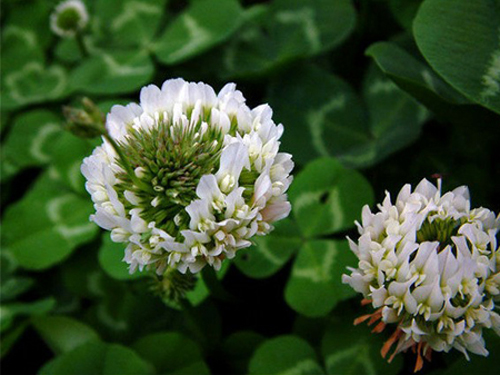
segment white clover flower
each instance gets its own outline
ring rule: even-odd
[[[85,28],[89,19],[88,13],[84,3],[80,0],[68,0],[62,2],[56,7],[51,15],[50,20],[51,30],[57,35],[61,37],[72,37]]]
[[[349,239],[351,249],[359,259],[358,268],[350,268],[351,276],[343,275],[343,282],[364,295],[363,305],[371,304],[376,311],[356,319],[355,324],[368,320],[370,325],[378,321],[373,331],[380,332],[390,323],[396,324],[394,332],[382,349],[382,356],[386,356],[392,345],[397,344],[390,360],[398,353],[413,346],[417,353],[416,371],[423,366],[423,356],[429,359],[431,351],[446,352],[453,348],[462,352],[468,360],[468,352],[488,356],[482,336],[482,328],[492,328],[500,336],[500,317],[498,310],[500,291],[500,253],[497,241],[497,234],[500,227],[500,217],[486,208],[470,209],[468,188],[464,186],[442,195],[440,179],[437,187],[424,178],[413,192],[409,183],[402,188],[394,205],[388,192],[377,213],[372,213],[368,206],[363,207],[361,224],[357,223],[360,236],[357,243]]]
[[[224,258],[233,258],[237,250],[250,246],[253,235],[264,235],[273,229],[271,223],[287,216],[291,208],[286,192],[292,180],[290,173],[293,167],[291,155],[278,152],[283,126],[273,123],[271,107],[263,104],[253,109],[248,107],[242,94],[233,84],[228,84],[217,94],[207,84],[186,82],[180,78],[165,81],[161,88],[151,85],[141,89],[140,105],[114,106],[107,117],[106,126],[110,138],[115,141],[129,166],[129,174],[123,159],[106,139],[83,163],[81,170],[87,180],[86,187],[92,197],[96,212],[90,219],[106,230],[110,230],[112,241],[127,243],[124,260],[130,265],[130,272],[147,267],[161,274],[171,268],[196,273],[207,264],[218,270]]]

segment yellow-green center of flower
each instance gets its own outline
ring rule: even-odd
[[[164,229],[173,235],[186,228],[189,218],[184,209],[196,198],[196,188],[201,177],[206,174],[214,173],[219,166],[221,149],[223,145],[223,134],[219,128],[207,126],[207,118],[201,117],[197,123],[191,126],[183,126],[166,121],[160,118],[157,123],[148,130],[140,130],[130,129],[127,140],[119,144],[131,167],[135,170],[136,176],[150,188],[148,192],[136,186],[125,172],[119,176],[122,182],[116,187],[123,192],[127,190],[133,192],[139,199],[142,210],[141,217],[147,222],[155,222],[157,227]],[[122,203],[129,209],[136,208],[122,197]]]

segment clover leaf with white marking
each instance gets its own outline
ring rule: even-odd
[[[323,316],[329,313],[339,301],[350,297],[354,294],[340,283],[342,273],[347,265],[354,264],[356,260],[350,251],[346,240],[334,238],[335,233],[340,233],[353,227],[363,205],[373,202],[373,194],[371,186],[359,172],[345,168],[333,158],[321,158],[309,164],[298,174],[293,183],[289,193],[294,220],[289,219],[278,225],[272,234],[256,241],[255,245],[246,253],[236,257],[236,265],[247,276],[258,278],[269,277],[283,267],[292,256],[296,254],[289,279],[285,289],[285,298],[290,307],[304,315],[314,317]]]

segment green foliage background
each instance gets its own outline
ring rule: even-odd
[[[412,372],[413,355],[399,355],[390,366],[378,354],[388,333],[372,334],[367,327],[352,327],[353,318],[369,312],[359,306],[359,297],[339,280],[347,267],[357,265],[344,236],[356,237],[353,221],[360,218],[361,206],[381,201],[386,189],[395,195],[401,186],[440,173],[446,190],[464,183],[470,187],[474,206],[485,206],[499,212],[500,68],[500,1],[496,0],[189,0],[86,0],[91,19],[83,39],[90,55],[84,57],[74,39],[60,40],[49,31],[49,16],[57,2],[44,0],[3,0],[2,4],[1,105],[1,176],[2,232],[0,314],[2,370],[6,373],[72,374],[265,374],[402,374]],[[75,103],[83,95],[91,97],[106,112],[112,105],[137,101],[140,87],[175,77],[207,82],[217,90],[230,80],[236,82],[252,107],[267,101],[274,110],[274,119],[286,126],[281,148],[295,156],[295,180],[288,194],[293,206],[291,217],[277,224],[272,235],[256,239],[254,247],[239,252],[237,258],[218,275],[225,293],[200,279],[188,298],[195,307],[190,313],[168,306],[150,292],[151,280],[143,275],[130,276],[123,261],[123,246],[112,243],[88,218],[93,208],[78,167],[97,142],[80,140],[62,130],[61,104]],[[437,355],[422,373],[445,374],[492,373],[500,350],[500,339],[487,336],[490,358],[474,357],[470,363],[457,354]]]

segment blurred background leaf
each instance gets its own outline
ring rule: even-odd
[[[64,260],[78,246],[90,240],[97,234],[98,230],[96,226],[88,221],[88,217],[94,211],[91,202],[87,199],[65,189],[46,172],[38,180],[22,201],[10,206],[6,212],[3,221],[3,245],[7,247],[18,263],[24,268],[38,270],[50,267]]]
[[[13,123],[11,129],[3,143],[1,151],[2,155],[1,161],[2,169],[1,177],[3,182],[25,168],[29,167],[46,165],[52,160],[53,144],[63,133],[60,123],[60,118],[53,113],[45,110],[36,110],[38,111],[27,112],[17,117]]]
[[[157,374],[210,374],[210,371],[204,362],[200,351],[195,342],[178,333],[172,332],[166,332],[164,333],[156,333],[143,337],[133,344],[133,347],[137,353],[154,365]]]
[[[48,374],[59,375],[73,374],[77,373],[110,375],[119,374],[129,375],[136,374],[155,374],[154,369],[152,365],[141,358],[133,350],[117,344],[109,344],[97,341],[93,341],[78,347],[56,358],[44,365],[39,374],[42,375]]]
[[[94,12],[95,16],[92,23],[93,33],[99,44],[121,48],[141,48],[147,50],[151,48],[151,43],[162,23],[167,15],[165,8],[168,0],[143,0],[139,1],[135,0],[96,0],[94,6]]]
[[[317,361],[316,355],[312,347],[305,341],[298,337],[289,335],[277,337],[266,341],[257,348],[249,364],[249,374],[275,373],[314,374],[325,374]]]
[[[154,48],[155,53],[159,60],[166,64],[175,64],[196,56],[222,42],[238,29],[243,19],[243,12],[237,0],[203,0],[193,2],[190,7],[174,20],[164,31],[155,43]],[[217,12],[212,11],[217,8]]]
[[[78,347],[92,341],[99,339],[98,334],[90,327],[76,320],[63,316],[43,316],[33,318],[32,322],[36,329],[55,353],[57,355],[69,352]]]
[[[87,59],[72,72],[69,82],[70,86],[76,91],[80,91],[87,94],[115,94],[132,92],[139,89],[150,81],[154,72],[153,64],[146,52],[124,51],[116,51],[118,52],[100,53]]]

